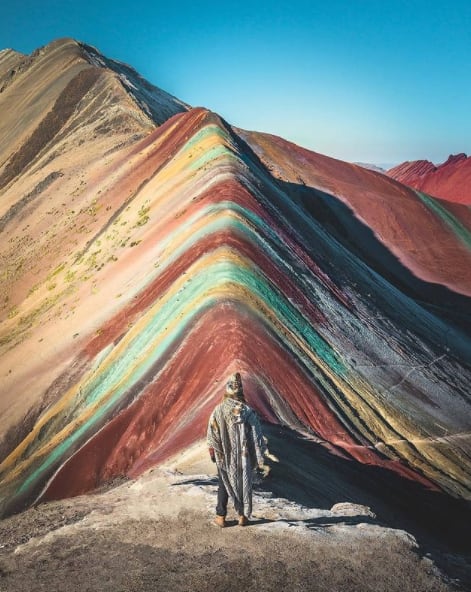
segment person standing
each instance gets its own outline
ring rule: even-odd
[[[226,527],[227,504],[230,496],[238,516],[238,524],[245,527],[252,512],[252,499],[253,471],[257,466],[265,470],[264,457],[268,451],[257,414],[245,401],[240,373],[237,372],[230,377],[222,400],[211,413],[208,424],[207,439],[211,460],[217,464],[219,482],[215,523],[221,527]]]

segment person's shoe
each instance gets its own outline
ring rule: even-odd
[[[225,516],[223,516],[217,515],[214,520],[214,523],[220,527],[222,528],[226,526]]]
[[[239,515],[239,517],[238,522],[239,526],[245,526],[249,524],[249,522],[248,518],[244,515]]]

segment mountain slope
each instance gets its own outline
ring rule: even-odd
[[[391,273],[403,286],[414,281],[406,271],[412,272],[413,276],[427,281],[429,285],[421,290],[420,299],[427,300],[427,293],[433,292],[432,283],[445,285],[455,292],[471,296],[471,276],[469,272],[471,215],[467,207],[448,203],[414,191],[405,186],[392,183],[384,175],[306,150],[275,136],[239,130],[242,136],[277,178],[295,185],[290,189],[309,212],[315,216],[321,209],[330,231],[335,233],[338,240],[346,240],[349,248],[356,249],[369,242],[365,232],[356,221],[361,223],[373,233],[375,239],[387,248],[405,269],[401,269],[389,256],[388,261],[377,246],[372,253],[364,250],[362,258],[366,257],[369,265],[377,264],[382,274]],[[317,189],[317,193],[310,192],[309,188]],[[419,290],[417,281],[414,289]]]
[[[158,127],[149,117],[158,109],[158,98],[148,110],[141,107],[148,88],[140,89],[137,74],[131,85],[139,89],[131,96],[108,67],[109,61],[94,54],[92,67],[83,57],[81,46],[68,41],[74,57],[58,77],[63,90],[47,104],[57,105],[61,92],[84,71],[89,85],[43,145],[11,173],[19,149],[11,143],[2,198],[3,314],[0,369],[3,379],[0,405],[3,448],[0,483],[5,514],[37,501],[76,495],[122,475],[136,476],[204,435],[207,416],[220,397],[227,373],[241,370],[248,398],[267,422],[288,426],[326,446],[333,453],[354,462],[374,465],[458,497],[470,498],[469,338],[458,326],[469,326],[470,210],[446,205],[378,174],[306,151],[273,136],[237,130],[206,109],[180,110]],[[43,51],[44,68],[55,67],[59,43]],[[124,128],[112,123],[124,116]]]
[[[41,162],[43,167],[48,153],[55,158],[60,154],[87,143],[89,147],[111,138],[116,142],[116,136],[122,135],[129,139],[132,135],[148,131],[173,115],[188,108],[181,102],[147,83],[138,93],[137,86],[142,80],[130,67],[110,60],[99,60],[96,50],[70,39],[62,39],[36,51],[31,56],[23,57],[19,65],[7,59],[11,52],[3,52],[1,58],[5,57],[6,64],[0,71],[0,77],[2,117],[0,124],[0,187],[4,187],[18,175],[32,174],[35,164]],[[52,144],[55,151],[50,150]]]

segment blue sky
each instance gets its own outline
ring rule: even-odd
[[[471,152],[471,5],[470,1],[400,0],[366,0],[216,1],[86,0],[5,0],[0,13],[0,48],[11,47],[26,54],[56,38],[70,36],[95,46],[109,57],[129,63],[154,84],[195,106],[202,105],[219,113],[233,125],[277,134],[311,149],[346,160],[385,163],[424,158],[441,163],[450,153]]]

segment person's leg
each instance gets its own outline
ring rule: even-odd
[[[235,501],[234,504],[235,509],[238,515],[243,515],[244,513],[244,506],[243,502],[239,502]]]
[[[236,509],[238,513],[238,524],[241,526],[245,526],[249,524],[249,521],[246,514],[245,510],[248,510],[250,513],[251,503],[251,492],[250,494],[250,498],[249,502],[248,507],[244,507],[244,502],[240,503]]]
[[[225,517],[227,513],[228,497],[229,497],[220,473],[218,470],[218,488],[217,501],[216,512],[217,516],[221,517]]]
[[[240,526],[246,526],[249,522],[249,521],[244,511],[244,505],[242,504],[237,508],[238,516],[238,522]]]

